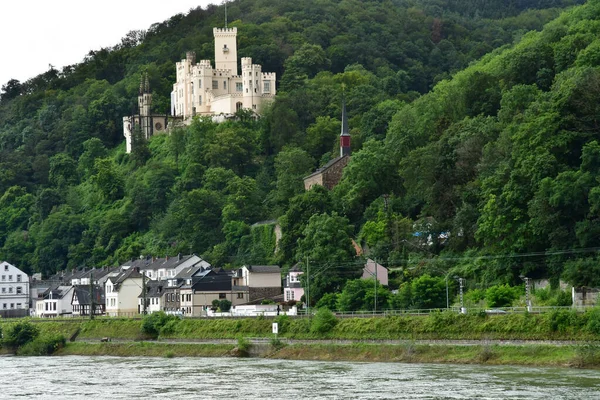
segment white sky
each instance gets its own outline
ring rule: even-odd
[[[0,87],[13,78],[22,82],[48,70],[51,63],[58,71],[64,66],[81,62],[88,51],[116,45],[131,30],[147,30],[151,24],[163,21],[178,13],[186,14],[191,9],[200,6],[204,8],[209,4],[221,4],[222,0],[103,0],[99,1],[79,0],[0,0]]]

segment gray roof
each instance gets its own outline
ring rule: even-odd
[[[341,160],[349,156],[344,156],[340,157],[337,157],[331,160],[323,166],[311,174],[302,179],[306,179],[321,173],[325,171]]]
[[[279,266],[275,265],[246,265],[246,268],[253,273],[281,273],[281,270]]]

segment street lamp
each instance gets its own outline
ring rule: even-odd
[[[520,278],[525,282],[526,286],[525,288],[526,302],[527,311],[532,313],[532,307],[530,298],[531,282],[531,278],[529,278],[523,275],[520,275]]]

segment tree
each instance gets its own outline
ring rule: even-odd
[[[22,94],[23,88],[21,84],[18,80],[14,79],[10,79],[7,83],[2,86],[0,93],[0,102],[7,102],[13,99]]]
[[[277,179],[275,197],[277,203],[285,207],[290,199],[295,196],[304,192],[303,177],[309,174],[314,166],[314,159],[308,153],[301,149],[294,147],[288,147],[281,151],[275,158],[275,168]]]
[[[334,213],[330,214],[314,214],[309,220],[303,232],[303,238],[298,240],[298,248],[295,259],[302,260],[308,260],[310,266],[303,265],[304,273],[301,278],[305,280],[303,287],[307,287],[306,280],[310,278],[310,299],[312,303],[318,301],[322,295],[328,292],[335,292],[340,290],[347,280],[358,277],[362,268],[361,264],[355,262],[356,253],[351,240],[352,227],[348,224],[348,220]]]
[[[337,300],[337,309],[341,311],[373,310],[375,305],[375,284],[377,287],[377,309],[380,310],[386,308],[390,294],[388,290],[383,287],[378,281],[376,285],[373,279],[357,279],[353,280],[348,280]]]
[[[36,326],[29,322],[25,321],[20,321],[10,327],[5,334],[3,339],[3,343],[14,349],[16,349],[34,340],[39,334],[39,330]]]

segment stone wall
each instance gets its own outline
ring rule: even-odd
[[[278,296],[282,294],[282,287],[249,287],[249,298],[248,303],[260,299],[264,299],[273,297]]]
[[[327,170],[323,171],[323,177],[322,181],[323,186],[330,190],[337,185],[340,181],[342,177],[343,170],[349,162],[350,157],[345,156],[338,161],[329,167]]]

